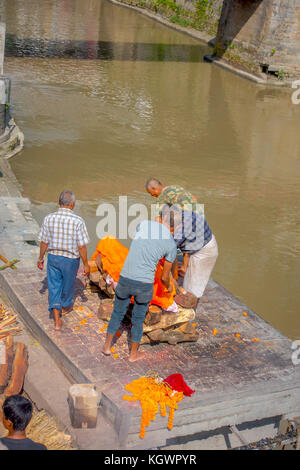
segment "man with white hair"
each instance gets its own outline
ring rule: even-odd
[[[49,309],[50,317],[54,316],[55,330],[59,331],[62,326],[61,315],[67,313],[72,309],[74,293],[75,281],[81,258],[83,262],[84,274],[88,275],[90,270],[88,262],[86,245],[89,241],[89,238],[85,223],[82,218],[75,214],[73,211],[75,204],[75,196],[72,191],[66,190],[60,194],[59,201],[59,209],[54,213],[47,215],[44,220],[38,238],[40,242],[40,254],[38,262],[38,268],[42,270],[44,263],[44,254],[48,251],[47,272]]]

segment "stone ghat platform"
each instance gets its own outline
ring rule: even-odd
[[[79,272],[76,287],[76,298],[73,312],[65,316],[63,330],[55,332],[47,308],[47,284],[45,273],[38,270],[35,263],[38,255],[38,248],[35,239],[38,227],[29,214],[29,201],[20,198],[1,197],[0,202],[0,251],[9,259],[20,258],[16,271],[8,268],[0,272],[0,289],[34,335],[48,351],[72,382],[81,383],[94,382],[101,395],[100,413],[113,423],[123,448],[152,448],[175,442],[178,437],[192,437],[202,432],[278,416],[293,417],[300,415],[300,369],[291,362],[291,342],[217,283],[211,280],[196,312],[196,321],[200,339],[195,343],[144,345],[140,348],[147,354],[144,360],[134,363],[128,363],[128,331],[124,328],[114,347],[117,357],[104,357],[101,352],[106,332],[105,323],[97,318],[100,299],[99,293],[87,291],[83,275]],[[144,375],[155,370],[163,379],[173,373],[181,373],[189,386],[196,391],[191,397],[184,397],[175,413],[173,430],[167,430],[167,418],[158,417],[147,427],[145,440],[139,438],[141,411],[140,404],[124,401],[124,385]]]

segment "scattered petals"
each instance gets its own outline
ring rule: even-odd
[[[253,340],[254,342],[258,342],[260,340],[258,338],[254,338]]]
[[[236,333],[235,335],[238,339],[241,335],[239,333]]]
[[[248,316],[247,312],[243,312],[243,314],[245,317]]]
[[[215,328],[212,333],[213,335],[217,335],[215,334],[219,331]]]

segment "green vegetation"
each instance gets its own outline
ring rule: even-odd
[[[259,64],[254,61],[256,60],[251,60],[251,57],[256,57],[255,50],[251,49],[251,47],[246,47],[241,44],[237,42],[234,43],[230,42],[224,46],[216,44],[215,49],[215,53],[217,53],[219,57],[223,57],[227,61],[244,69],[253,73],[259,73],[260,71]]]
[[[280,69],[277,73],[276,71],[275,74],[279,80],[284,80],[286,77],[286,73],[285,71],[281,69],[281,71]]]
[[[170,21],[173,23],[179,24],[181,26],[186,27],[191,26],[191,22],[188,19],[180,17],[180,16],[177,15],[175,16],[170,17]]]
[[[221,6],[216,9],[215,0],[190,0],[190,8],[187,8],[186,5],[180,5],[172,0],[119,0],[125,3],[149,9],[167,18],[172,22],[184,27],[191,27],[198,30],[207,32],[212,35],[216,35],[219,19],[221,12]]]

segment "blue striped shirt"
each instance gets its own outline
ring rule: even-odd
[[[212,232],[205,218],[204,214],[198,214],[194,212],[190,211],[182,211],[182,223],[175,227],[174,234],[174,239],[177,246],[183,253],[193,253],[198,251],[202,249],[212,238]]]

